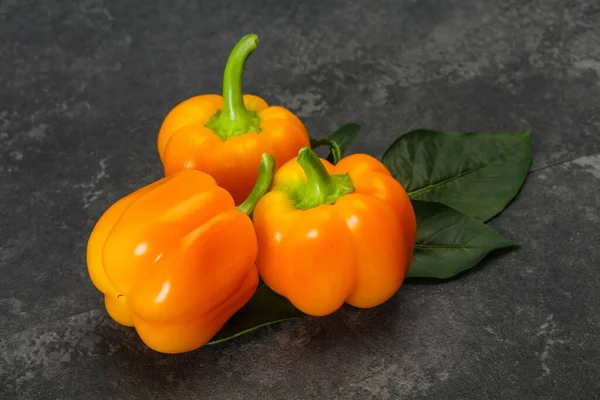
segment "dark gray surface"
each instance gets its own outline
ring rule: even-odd
[[[584,399],[600,397],[600,256],[598,252],[600,213],[600,4],[596,0],[312,1],[294,2],[274,1],[45,1],[3,0],[0,11],[0,398],[46,399],[115,398],[315,399],[418,398],[469,399]],[[232,45],[245,33],[257,32],[262,40],[247,66],[245,89],[297,112],[314,136],[321,136],[348,121],[361,122],[364,133],[350,151],[367,151],[379,156],[396,135],[416,127],[445,130],[534,131],[533,170],[519,198],[492,223],[498,230],[523,244],[519,249],[492,256],[473,272],[445,284],[406,284],[392,300],[377,309],[362,311],[346,308],[331,316],[267,328],[228,343],[179,356],[165,356],[146,350],[132,331],[117,326],[104,314],[102,299],[89,280],[85,265],[85,242],[95,221],[113,201],[162,175],[154,143],[163,116],[178,102],[194,94],[219,91],[223,65]]]

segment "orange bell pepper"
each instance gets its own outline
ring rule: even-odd
[[[265,154],[260,165],[261,170],[254,190],[243,204],[236,208],[232,196],[207,174],[196,170],[185,170],[148,185],[132,193],[113,204],[100,218],[90,236],[87,249],[88,270],[93,283],[105,296],[105,306],[108,313],[119,324],[134,327],[143,341],[152,349],[165,353],[179,353],[193,350],[206,344],[223,326],[225,322],[249,300],[257,288],[258,274],[255,264],[258,249],[256,235],[249,217],[258,199],[269,190],[274,171],[274,158]]]
[[[416,218],[407,194],[382,163],[367,154],[356,154],[341,159],[335,166],[318,156],[309,148],[303,148],[295,159],[290,160],[276,172],[272,190],[258,201],[253,217],[259,248],[257,263],[260,276],[271,289],[290,300],[298,309],[307,314],[317,316],[329,315],[345,303],[362,308],[369,308],[382,304],[396,293],[406,276],[411,262],[416,236]]]
[[[258,38],[254,33],[243,37],[233,49],[225,67],[223,83],[223,96],[212,94],[200,95],[185,100],[170,111],[164,120],[160,129],[157,146],[160,158],[167,176],[183,169],[197,169],[207,173],[214,177],[219,185],[230,192],[238,205],[249,194],[257,177],[257,167],[263,153],[272,154],[276,160],[276,168],[295,156],[301,147],[310,145],[308,133],[302,122],[295,115],[285,108],[277,106],[269,106],[263,99],[252,95],[242,95],[242,79],[243,69],[247,59],[257,46]]]

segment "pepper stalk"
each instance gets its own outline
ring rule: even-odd
[[[247,60],[251,53],[256,49],[258,42],[258,36],[255,34],[248,34],[241,38],[231,52],[225,67],[223,79],[223,109],[217,111],[205,126],[213,131],[224,140],[234,137],[243,135],[249,132],[260,132],[260,119],[256,112],[247,110],[244,104],[242,82],[244,68]]]
[[[236,208],[251,217],[258,202],[269,190],[272,184],[274,176],[276,163],[275,159],[271,154],[264,153],[259,164],[259,171],[257,180],[249,196],[239,205]]]
[[[303,147],[299,152],[296,162],[301,166],[306,176],[306,183],[300,186],[290,188],[288,191],[294,200],[294,206],[299,209],[308,209],[317,207],[326,204],[333,204],[341,197],[355,191],[351,177],[347,174],[329,174],[318,155],[309,147]]]

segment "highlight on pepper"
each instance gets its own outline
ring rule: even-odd
[[[248,94],[243,94],[242,85],[243,72],[247,59],[257,46],[259,38],[254,34],[247,34],[235,45],[227,61],[223,76],[222,95],[212,94],[198,95],[181,102],[168,113],[160,128],[157,144],[159,154],[166,177],[184,169],[196,169],[207,173],[213,177],[219,185],[229,191],[237,204],[248,196],[257,177],[257,168],[263,153],[271,154],[276,159],[276,169],[291,158],[295,157],[299,149],[305,146],[310,146],[310,141],[306,128],[297,116],[285,108],[278,106],[270,106],[262,98]]]
[[[335,165],[318,157],[309,147],[303,147],[297,157],[284,164],[275,174],[272,190],[259,200],[252,218],[258,239],[258,255],[257,264],[261,278],[275,292],[285,297],[299,310],[312,316],[323,316],[334,312],[345,303],[362,308],[375,307],[390,299],[400,287],[408,272],[415,244],[416,230],[416,218],[410,201],[403,187],[380,161],[367,154],[356,154],[343,158]]]
[[[112,205],[99,219],[88,240],[87,253],[88,272],[96,288],[104,294],[106,310],[117,323],[135,328],[143,342],[154,350],[165,353],[179,353],[194,350],[206,344],[223,326],[256,292],[259,277],[255,262],[258,250],[257,238],[250,218],[258,201],[271,187],[276,160],[268,154],[262,154],[257,182],[245,202],[236,207],[232,196],[209,175],[197,170],[183,170],[148,185],[126,196]]]

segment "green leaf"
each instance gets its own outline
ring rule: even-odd
[[[441,203],[417,201],[412,201],[417,220],[417,238],[412,262],[409,270],[408,277],[417,278],[435,278],[446,279],[475,266],[489,253],[493,250],[517,245],[517,243],[506,238],[481,221],[465,215]]]
[[[292,319],[298,318],[305,315],[298,310],[285,298],[272,291],[266,284],[261,284],[251,299],[235,314],[227,322],[218,334],[208,343],[209,345],[223,342],[253,331],[262,327]]]
[[[383,156],[383,162],[393,175],[406,189],[411,199],[443,203],[465,214],[486,222],[502,211],[517,194],[527,175],[531,162],[532,144],[530,132],[497,134],[489,133],[446,133],[423,130],[416,130],[403,135],[393,143]]]
[[[317,139],[311,138],[311,148],[315,149],[321,146],[330,146],[330,151],[327,160],[335,165],[343,157],[347,148],[359,133],[360,129],[360,125],[356,123],[350,123],[343,126],[326,138],[322,139]]]

